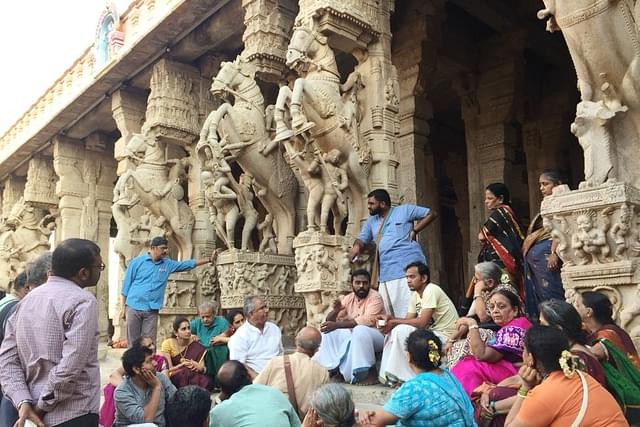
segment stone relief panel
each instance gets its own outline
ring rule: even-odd
[[[49,157],[40,156],[36,156],[29,161],[26,184],[25,183],[24,196],[25,200],[37,205],[50,207],[57,206],[59,200],[55,193],[55,187],[57,179],[53,165],[53,159]]]
[[[270,311],[270,318],[283,329],[283,336],[293,337],[304,324],[305,316],[304,299],[294,292],[294,284],[296,280],[296,269],[293,257],[289,255],[277,255],[251,252],[231,251],[226,251],[219,256],[217,264],[221,306],[223,309],[242,308],[245,297],[252,295],[264,296]]]
[[[617,318],[626,329],[633,332],[632,338],[640,344],[640,322],[637,298],[640,281],[640,272],[637,265],[640,260],[640,217],[637,212],[640,207],[640,191],[628,184],[620,182],[609,182],[596,187],[587,187],[570,192],[566,186],[555,187],[553,195],[545,198],[541,206],[544,224],[558,243],[557,251],[564,263],[561,273],[567,300],[573,300],[577,296],[576,292],[587,290],[595,290],[604,292],[609,296],[614,306]]]

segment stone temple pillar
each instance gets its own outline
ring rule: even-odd
[[[613,7],[595,1],[590,8],[571,2],[554,2],[553,7],[540,10],[536,16],[547,21],[547,30],[552,31],[562,30],[576,70],[581,99],[576,108],[576,117],[570,128],[584,150],[584,180],[577,190],[571,191],[565,186],[555,187],[553,195],[543,199],[541,211],[547,226],[558,243],[558,253],[563,262],[562,277],[568,299],[575,299],[580,291],[597,290],[607,293],[614,307],[614,319],[629,331],[637,347],[640,342],[640,241],[639,219],[640,207],[640,172],[638,168],[640,141],[640,76],[637,50],[638,30],[634,23],[640,18],[638,9],[629,2],[619,2]]]
[[[54,168],[57,175],[56,194],[60,199],[60,228],[56,236],[60,241],[72,237],[84,238],[93,241],[100,247],[104,263],[108,266],[109,242],[113,186],[116,176],[116,163],[113,157],[110,138],[103,134],[95,133],[90,135],[83,141],[60,136],[54,140]],[[99,308],[99,329],[102,335],[106,335],[108,323],[108,267],[103,271],[95,292]]]

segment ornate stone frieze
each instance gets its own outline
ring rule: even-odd
[[[35,205],[46,207],[57,206],[58,202],[58,198],[55,193],[55,189],[57,178],[53,166],[53,159],[49,157],[39,156],[35,156],[29,162],[27,177],[24,193],[25,201],[29,202]]]
[[[200,129],[198,109],[199,104],[197,95],[199,91],[200,77],[197,68],[163,59],[154,64],[150,83],[151,91],[149,96],[143,134],[151,130],[154,135],[164,137],[177,144],[188,144],[196,139]]]
[[[246,297],[251,295],[264,296],[270,311],[270,318],[283,328],[283,335],[291,337],[304,325],[304,298],[294,292],[294,284],[296,280],[296,270],[293,256],[270,254],[232,250],[223,252],[218,258],[217,266],[221,305],[223,309],[242,308]]]
[[[563,261],[562,277],[568,300],[575,298],[575,293],[587,290],[599,290],[608,294],[614,305],[616,313],[624,313],[624,326],[629,330],[635,331],[632,337],[640,343],[640,323],[638,319],[637,289],[640,282],[640,232],[638,225],[640,221],[640,191],[631,185],[620,182],[614,182],[596,187],[571,191],[565,186],[555,187],[552,195],[545,198],[541,205],[544,227],[551,231],[551,235],[558,244],[557,253]]]
[[[331,236],[320,232],[308,231],[299,234],[294,240],[295,256],[295,262],[298,274],[298,279],[295,286],[296,292],[304,295],[307,313],[307,324],[317,327],[325,320],[326,316],[331,309],[331,303],[340,295],[351,291],[349,280],[351,266],[347,256],[347,252],[351,244],[351,239],[344,236],[335,235]]]
[[[243,56],[257,67],[257,71],[262,79],[269,81],[281,81],[285,71],[285,59],[290,30],[297,12],[297,3],[292,0],[243,0],[242,5],[245,10],[244,20],[246,28],[243,34],[244,49]]]

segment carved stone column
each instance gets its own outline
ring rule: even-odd
[[[58,136],[54,142],[54,168],[57,175],[56,194],[60,199],[60,231],[55,237],[59,241],[74,237],[84,238],[95,242],[101,249],[103,261],[108,267],[109,244],[113,183],[116,178],[116,164],[110,147],[112,143],[106,135],[94,132],[83,141]],[[108,269],[106,267],[96,288],[96,295],[99,306],[99,329],[102,335],[106,334],[108,323]]]
[[[425,205],[439,212],[439,201],[433,154],[428,147],[430,130],[429,121],[433,115],[432,106],[424,87],[436,65],[437,51],[441,32],[440,23],[443,18],[443,2],[425,2],[415,1],[395,13],[404,13],[399,19],[398,31],[394,34],[393,53],[394,64],[399,69],[399,130],[397,150],[400,167],[398,169],[399,195],[404,203],[420,204]],[[432,280],[438,283],[443,283],[443,273],[440,219],[438,218],[419,236],[419,240],[425,251],[432,274]]]
[[[7,219],[14,205],[22,196],[24,192],[26,181],[25,177],[12,174],[4,181],[3,187],[2,200],[2,217]]]
[[[267,81],[281,81],[285,71],[285,59],[290,32],[297,12],[297,3],[293,0],[242,0],[242,6],[245,10],[244,22],[246,27],[243,37],[244,46],[243,57],[257,66],[260,78]]]
[[[468,264],[470,272],[477,261],[480,245],[477,236],[488,215],[484,205],[485,186],[493,182],[503,182],[508,185],[512,196],[512,203],[518,212],[528,213],[528,203],[527,188],[522,179],[524,171],[523,165],[518,165],[517,151],[520,146],[521,131],[516,124],[521,113],[523,64],[522,51],[524,47],[524,33],[512,33],[486,42],[481,47],[480,74],[463,76],[456,83],[456,89],[461,97],[466,136],[469,192],[470,242]]]
[[[298,279],[295,285],[295,291],[304,296],[306,307],[307,325],[318,328],[325,319],[327,314],[331,311],[332,303],[339,295],[347,293],[352,290],[349,285],[350,265],[347,252],[352,242],[348,237],[335,235],[331,236],[323,233],[307,231],[299,234],[294,240],[295,256],[295,263],[298,274]]]

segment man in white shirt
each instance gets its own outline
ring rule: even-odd
[[[245,299],[244,306],[244,311],[247,321],[233,334],[228,343],[230,360],[237,360],[244,364],[248,369],[253,380],[264,368],[270,359],[283,353],[283,349],[280,328],[272,322],[268,322],[268,308],[263,297],[255,296],[250,296]]]

